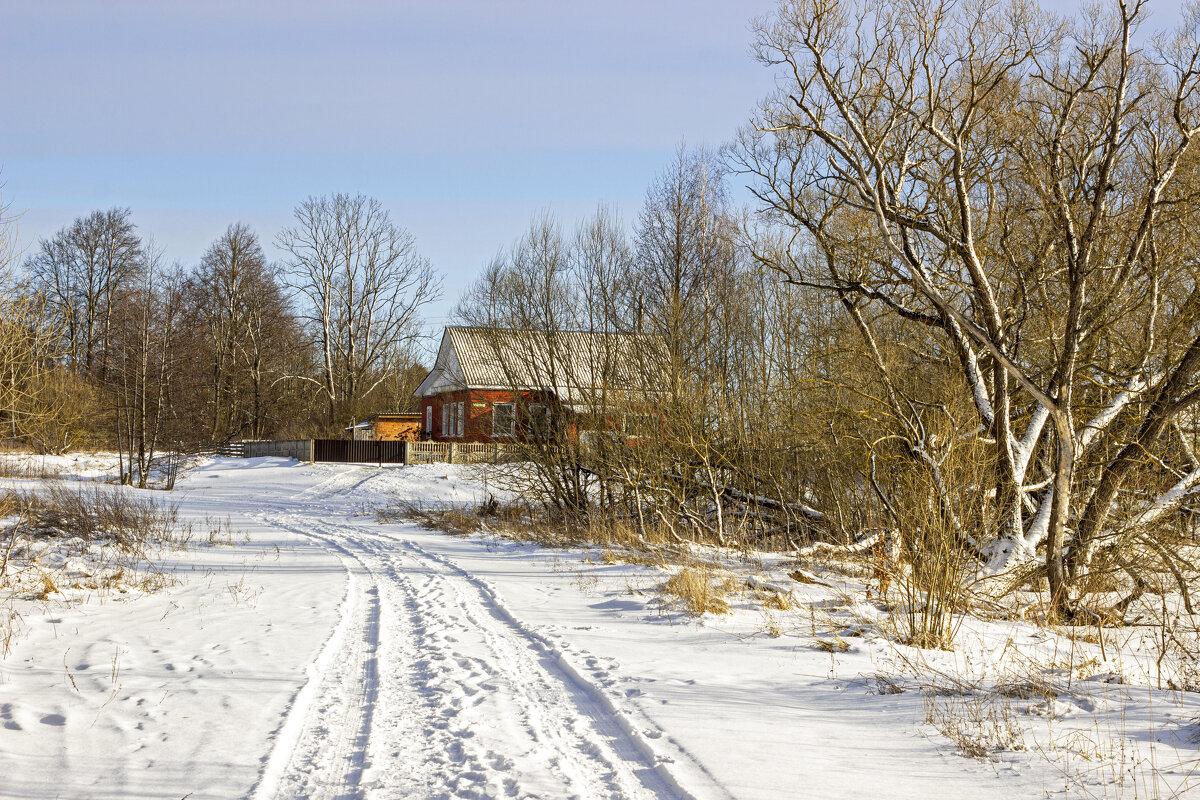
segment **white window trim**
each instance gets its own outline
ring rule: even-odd
[[[465,402],[459,402],[457,405],[457,411],[456,415],[457,421],[457,438],[463,438],[465,433]]]

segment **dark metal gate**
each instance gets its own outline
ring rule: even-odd
[[[405,442],[397,441],[349,440],[335,439],[314,439],[313,444],[313,460],[317,462],[352,463],[405,464]]]

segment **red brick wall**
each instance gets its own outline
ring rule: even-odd
[[[424,437],[424,430],[426,408],[433,407],[432,419],[433,423],[432,438],[438,441],[473,442],[490,442],[504,439],[493,439],[492,434],[493,403],[513,402],[514,393],[506,390],[473,390],[445,393],[437,396],[424,398],[422,404],[421,430]],[[464,437],[455,436],[443,437],[441,431],[443,405],[463,401],[466,420],[464,427]],[[538,393],[531,392],[523,394],[523,402],[528,403],[537,402],[541,399]],[[522,425],[518,420],[518,431]]]

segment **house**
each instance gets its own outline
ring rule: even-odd
[[[355,440],[394,441],[414,441],[420,438],[420,414],[416,412],[379,412],[346,429],[351,438]]]
[[[646,375],[655,372],[652,363],[661,350],[649,336],[575,331],[553,332],[478,327],[450,326],[444,330],[435,364],[414,395],[421,400],[421,437],[438,441],[491,442],[549,436],[553,432],[566,429],[577,431],[605,427],[598,419],[644,390]]]

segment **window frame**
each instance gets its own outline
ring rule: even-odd
[[[496,402],[492,404],[492,438],[511,438],[515,436],[516,432],[516,402]],[[500,416],[501,408],[508,408],[508,430],[500,430],[497,423]]]
[[[530,435],[535,438],[544,439],[550,438],[552,431],[552,422],[551,409],[549,403],[531,403],[527,411]]]
[[[441,434],[442,438],[456,438],[460,437],[462,428],[461,417],[462,403],[444,401],[441,405]]]

